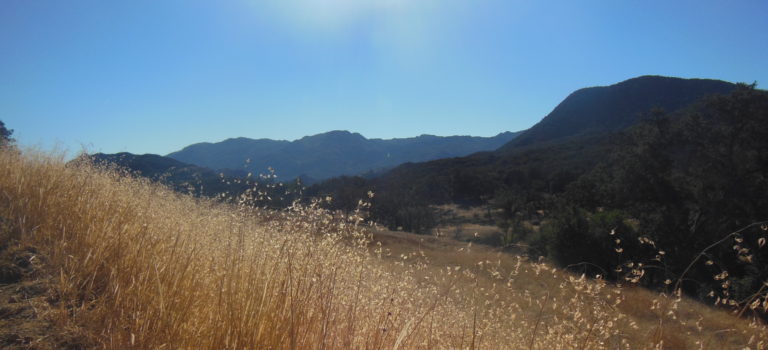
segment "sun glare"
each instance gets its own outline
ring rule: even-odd
[[[423,1],[419,2],[402,0],[300,0],[296,1],[277,1],[255,2],[255,6],[262,7],[272,12],[291,24],[307,30],[317,31],[317,30],[334,32],[347,30],[357,24],[374,22],[381,23],[392,22],[393,18],[409,14],[409,12],[420,11],[432,5],[434,1]]]

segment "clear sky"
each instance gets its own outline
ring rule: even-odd
[[[461,0],[109,0],[0,0],[0,116],[22,146],[57,147],[77,151],[84,145],[89,151],[167,154],[192,143],[237,137],[293,139],[330,130],[345,129],[378,138],[409,137],[421,134],[486,136],[528,128],[547,114],[572,91],[586,86],[607,85],[645,74],[722,79],[733,82],[768,83],[768,0],[623,1]]]

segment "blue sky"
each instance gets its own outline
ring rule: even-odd
[[[293,139],[330,130],[345,129],[378,138],[408,137],[421,134],[486,136],[528,128],[547,114],[572,91],[582,87],[611,84],[644,74],[722,79],[727,81],[768,83],[768,1],[706,1],[362,0],[237,0],[226,1],[172,0],[88,1],[0,0],[0,116],[22,146],[110,152],[169,153],[192,143],[237,137]]]

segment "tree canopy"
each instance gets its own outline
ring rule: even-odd
[[[13,135],[13,130],[11,130],[6,128],[4,123],[0,120],[0,146],[5,146],[12,143],[14,141],[11,137],[12,133]]]

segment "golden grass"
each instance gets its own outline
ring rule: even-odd
[[[632,349],[765,348],[768,338],[764,324],[731,318],[724,313],[699,306],[699,313],[688,302],[644,292],[658,312],[646,321],[621,308],[633,302],[626,289],[613,288],[604,283],[569,274],[542,263],[531,263],[520,257],[440,239],[394,249],[400,241],[366,244],[371,235],[356,216],[341,218],[310,206],[279,212],[252,209],[179,195],[159,186],[90,165],[65,165],[62,161],[46,155],[20,156],[10,152],[0,152],[0,216],[13,226],[6,238],[36,245],[47,254],[58,280],[53,311],[48,315],[58,322],[86,330],[91,340],[101,348],[188,349]]]
[[[630,285],[621,287],[605,285],[587,292],[593,304],[605,306],[611,303],[606,314],[623,322],[620,338],[632,349],[654,348],[663,339],[664,349],[740,349],[749,348],[764,349],[767,337],[765,325],[759,321],[740,319],[721,309],[717,309],[686,298],[679,299]],[[486,262],[475,280],[480,285],[490,285],[495,280],[494,271],[510,271],[505,291],[494,296],[495,302],[502,301],[509,305],[524,305],[534,296],[551,295],[550,302],[569,299],[591,284],[600,284],[599,280],[590,282],[577,275],[555,268],[546,263],[532,262],[521,256],[508,253],[507,249],[476,245],[470,245],[450,239],[383,230],[376,230],[373,239],[382,242],[382,246],[390,251],[390,256],[396,257],[418,249],[420,255],[430,262],[429,270],[445,266],[476,267],[479,262]],[[556,303],[544,311],[545,318],[564,319],[584,315],[585,309],[563,307]],[[523,307],[518,310],[519,316],[525,314],[529,320],[535,317],[536,309]],[[619,348],[617,342],[606,348]]]
[[[446,225],[442,225],[434,229],[432,234],[439,237],[446,237],[461,241],[477,241],[479,240],[487,242],[500,242],[501,231],[497,226],[476,224],[472,223],[459,223],[461,224]]]

